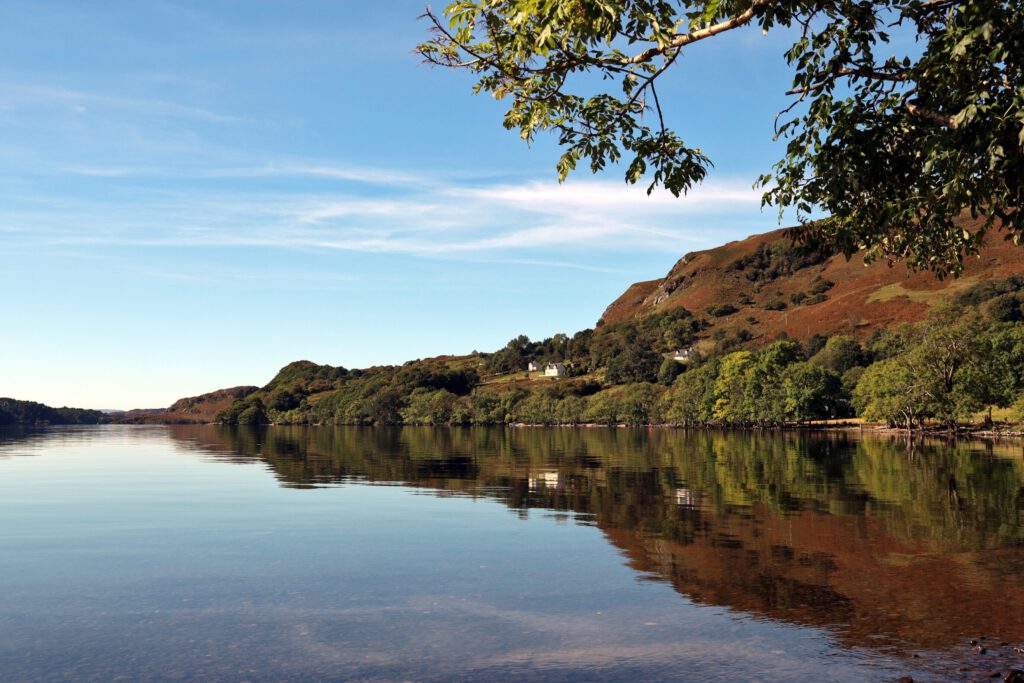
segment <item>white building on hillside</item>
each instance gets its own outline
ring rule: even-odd
[[[529,372],[535,372],[541,370],[541,363],[537,361],[530,361],[527,368]]]
[[[675,352],[673,359],[680,362],[688,362],[693,359],[695,352],[694,347],[685,347],[687,348],[680,349]]]
[[[562,363],[549,363],[546,367],[544,373],[546,377],[564,377],[566,374],[566,366]]]

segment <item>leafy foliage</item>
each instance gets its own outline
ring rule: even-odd
[[[964,293],[976,306],[949,304],[934,307],[927,320],[875,332],[863,345],[851,335],[813,335],[801,343],[784,337],[768,343],[743,330],[731,337],[722,333],[712,348],[707,338],[684,365],[670,354],[693,343],[707,323],[684,309],[568,335],[559,334],[538,342],[519,335],[496,353],[412,361],[403,365],[349,370],[303,362],[287,365],[264,389],[244,395],[218,416],[228,424],[402,424],[447,425],[524,423],[533,424],[647,424],[665,422],[689,426],[768,427],[855,415],[914,429],[929,421],[951,425],[990,407],[1009,407],[1024,394],[1024,321],[1004,315],[996,303],[1018,296],[1010,279],[992,288]],[[557,358],[575,368],[570,376],[553,381],[523,372],[529,360]]]
[[[1000,227],[1016,241],[1024,230],[1019,209],[1024,198],[1024,13],[1018,0],[886,0],[881,2],[730,0],[675,2],[668,0],[461,0],[448,4],[443,17],[427,12],[433,36],[417,50],[429,63],[469,71],[477,78],[474,91],[510,101],[503,124],[530,143],[539,132],[553,131],[564,151],[556,165],[560,180],[584,161],[594,173],[621,162],[627,183],[646,181],[649,193],[660,184],[677,196],[705,178],[712,160],[672,130],[658,95],[659,78],[677,63],[687,45],[736,29],[799,30],[785,56],[793,71],[792,102],[777,122],[778,136],[787,140],[786,155],[758,181],[766,188],[764,203],[797,210],[802,224],[791,234],[799,241],[850,254],[867,247],[869,258],[907,259],[910,265],[943,274],[960,272],[964,255],[976,251],[988,232]],[[963,209],[981,222],[978,230],[964,230],[957,221]],[[825,220],[809,220],[817,210],[829,215]],[[595,75],[609,87],[595,87]]]
[[[817,250],[813,250],[786,239],[780,239],[768,244],[762,244],[753,252],[735,260],[728,266],[729,270],[743,272],[747,280],[757,283],[767,283],[783,277],[787,277],[803,269],[820,264],[826,261],[829,255]],[[821,280],[820,275],[815,280]]]
[[[108,421],[108,417],[100,411],[66,407],[54,408],[37,402],[17,400],[10,398],[0,398],[0,426],[7,425],[32,425],[36,426],[53,425],[96,424]]]

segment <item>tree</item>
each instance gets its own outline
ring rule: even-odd
[[[905,362],[915,373],[917,380],[924,383],[932,397],[932,406],[935,416],[952,425],[958,419],[980,409],[981,405],[966,388],[964,371],[970,363],[985,353],[980,343],[980,335],[985,327],[976,309],[967,309],[953,305],[944,305],[932,310],[926,320],[916,325],[920,336],[920,343],[904,356]]]
[[[667,358],[662,362],[657,375],[657,380],[662,384],[668,386],[672,385],[678,376],[685,372],[686,368],[685,364],[672,358]]]
[[[843,335],[830,337],[822,349],[811,358],[810,362],[816,365],[842,375],[850,369],[864,364],[864,353],[858,341],[851,336]]]
[[[580,397],[570,395],[559,400],[555,406],[555,420],[557,424],[566,425],[577,425],[582,422],[584,413],[586,409],[586,400]]]
[[[548,392],[535,392],[516,405],[516,417],[518,421],[528,424],[540,424],[547,425],[554,424],[556,419],[555,410],[556,401]]]
[[[995,321],[1000,322],[1018,322],[1024,319],[1024,311],[1021,306],[1021,302],[1016,294],[1007,294],[995,298],[990,302],[987,308],[988,316]]]
[[[933,397],[926,381],[922,380],[907,363],[897,357],[877,362],[867,368],[861,377],[853,393],[853,403],[859,415],[867,420],[880,420],[911,429],[933,414]]]
[[[619,408],[619,419],[632,426],[640,426],[661,421],[662,416],[660,411],[663,389],[654,384],[648,383],[635,383],[626,386],[618,398]]]
[[[786,367],[782,374],[781,381],[784,398],[784,411],[787,418],[799,422],[815,419],[824,419],[836,417],[840,414],[845,398],[840,377],[834,371],[806,362],[799,362]]]
[[[612,426],[618,424],[620,420],[621,408],[618,398],[607,392],[602,392],[591,397],[587,403],[587,408],[584,414],[584,419],[591,422]]]
[[[393,389],[386,389],[377,392],[365,398],[360,407],[363,413],[361,421],[366,421],[381,425],[389,425],[399,424],[403,422],[401,412],[404,407],[403,396]]]
[[[560,180],[584,161],[594,172],[623,161],[627,183],[646,179],[649,193],[659,184],[678,196],[704,179],[712,160],[672,130],[658,94],[659,79],[677,63],[688,45],[734,30],[801,30],[784,56],[793,71],[791,103],[775,122],[778,136],[788,140],[785,156],[758,181],[766,188],[764,203],[795,208],[802,224],[792,232],[797,239],[849,255],[867,246],[869,258],[907,259],[910,265],[943,274],[960,272],[965,254],[975,252],[988,231],[1001,226],[1016,241],[1024,235],[1024,218],[1018,208],[1024,198],[1024,78],[1024,15],[1020,0],[885,0],[878,2],[767,0],[459,0],[448,5],[444,17],[425,12],[434,35],[417,49],[428,63],[471,71],[477,80],[474,90],[510,100],[503,124],[529,142],[540,132],[553,130],[564,150],[556,166]],[[964,230],[956,220],[964,208],[980,220],[980,230]],[[618,86],[595,92],[591,73]],[[821,221],[808,220],[817,209],[829,216]]]
[[[638,336],[634,335],[626,338],[621,351],[607,362],[605,376],[608,382],[618,384],[656,381],[662,358],[654,351],[646,340]]]
[[[1011,406],[1021,386],[1015,368],[1021,368],[1019,356],[1015,358],[1013,353],[1012,338],[1006,331],[1002,333],[988,331],[978,339],[973,353],[959,371],[956,378],[955,396],[958,404],[963,405],[963,412],[973,412],[982,407],[988,407],[987,423],[992,423],[992,408],[996,406],[1003,408]],[[1015,336],[1020,337],[1019,327],[1014,326]]]
[[[715,399],[713,413],[714,418],[728,424],[744,424],[757,418],[749,409],[747,397],[748,378],[755,365],[755,356],[750,351],[740,351],[727,355],[722,359],[714,390]]]
[[[237,416],[237,424],[242,425],[260,425],[268,423],[264,410],[262,402],[257,399],[247,405]]]
[[[709,423],[713,418],[715,384],[719,368],[718,361],[712,361],[689,371],[677,379],[665,398],[665,417],[671,423],[689,426]]]
[[[793,340],[778,340],[758,351],[755,362],[745,375],[742,402],[742,413],[747,421],[757,422],[763,425],[784,423],[786,419],[784,389],[781,379],[785,368],[803,359],[804,353],[800,345]]]

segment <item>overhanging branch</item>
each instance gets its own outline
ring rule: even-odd
[[[732,18],[706,28],[675,36],[672,41],[663,46],[652,47],[632,57],[623,59],[621,63],[627,65],[645,63],[662,54],[671,50],[676,50],[684,46],[742,26],[747,24],[770,4],[770,0],[754,0],[750,7],[744,12]]]

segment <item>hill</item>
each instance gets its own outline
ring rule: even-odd
[[[805,253],[785,238],[783,229],[729,243],[713,249],[690,253],[681,258],[664,278],[633,284],[605,310],[597,326],[633,321],[680,308],[705,316],[711,326],[703,337],[743,334],[772,340],[784,333],[794,339],[805,339],[814,334],[829,336],[846,333],[863,340],[875,330],[924,319],[932,306],[985,281],[1024,273],[1024,249],[995,235],[977,257],[969,260],[961,278],[940,280],[930,273],[910,273],[905,267],[881,262],[865,264],[862,252],[847,260],[842,254],[828,257]],[[965,229],[976,227],[969,221],[964,222]]]
[[[664,278],[635,284],[607,308],[596,328],[534,341],[520,334],[495,352],[414,360],[400,365],[355,369],[298,361],[285,366],[263,388],[239,387],[178,402],[159,414],[137,414],[132,420],[148,422],[221,422],[231,424],[649,424],[654,423],[776,426],[813,420],[858,417],[919,427],[929,418],[949,426],[984,409],[1024,406],[1024,249],[996,239],[968,264],[962,278],[944,281],[883,263],[865,264],[864,258],[814,253],[798,248],[779,230],[684,256]],[[558,363],[558,377],[527,368]]]
[[[137,409],[111,415],[113,422],[141,424],[145,423],[170,424],[208,423],[214,422],[218,414],[236,401],[243,399],[259,389],[254,386],[241,386],[218,390],[197,396],[179,399],[166,409]]]
[[[27,425],[38,426],[53,425],[98,424],[109,420],[101,411],[66,407],[54,408],[37,402],[18,400],[10,398],[0,398],[0,426]]]

